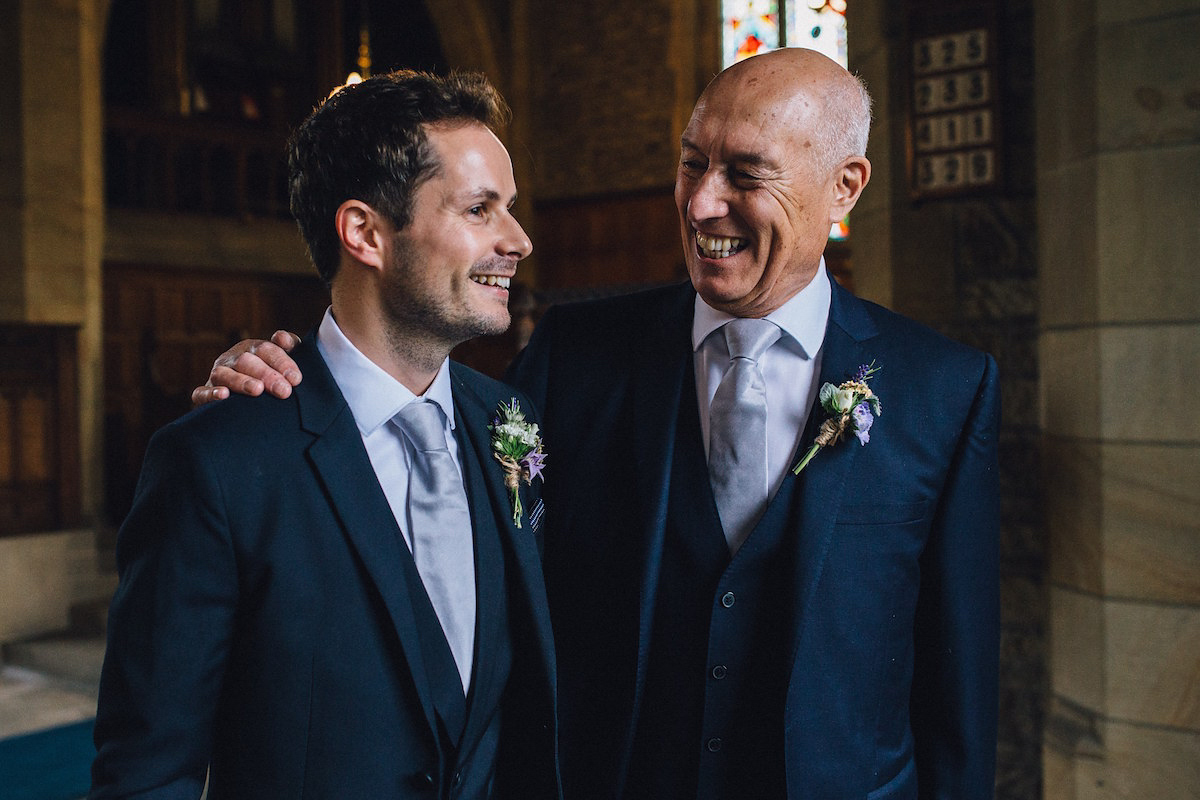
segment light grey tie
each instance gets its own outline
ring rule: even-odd
[[[472,526],[463,482],[446,442],[443,412],[437,404],[418,399],[408,405],[393,418],[417,451],[409,472],[408,511],[413,557],[459,670],[464,693],[468,690],[472,668],[476,614],[476,594]]]
[[[767,411],[765,381],[757,360],[781,336],[781,330],[773,323],[763,319],[739,318],[726,324],[723,329],[730,357],[730,363],[714,395],[709,414],[709,473],[718,511],[731,554],[736,553],[764,512],[768,497],[768,482],[766,452],[767,438],[766,427]]]

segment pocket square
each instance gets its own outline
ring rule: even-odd
[[[543,500],[539,498],[529,515],[531,529],[535,533],[539,532],[545,511],[545,506]]]

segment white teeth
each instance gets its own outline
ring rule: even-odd
[[[727,257],[733,253],[741,250],[747,241],[739,237],[709,236],[696,231],[695,239],[702,255],[707,258],[722,258]]]
[[[475,275],[470,276],[472,280],[483,285],[498,286],[505,289],[509,289],[512,278],[493,275]]]

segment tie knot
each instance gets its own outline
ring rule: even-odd
[[[755,362],[782,335],[779,327],[766,319],[750,318],[738,318],[727,323],[723,328],[730,359],[744,358]]]
[[[444,415],[440,407],[435,403],[419,399],[409,403],[393,418],[418,451],[424,452],[448,449],[444,430]]]

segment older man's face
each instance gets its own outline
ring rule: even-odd
[[[700,99],[684,133],[675,189],[686,263],[694,287],[709,305],[737,316],[761,317],[779,307],[815,277],[832,221],[837,171],[820,162],[818,102],[774,73],[761,74],[761,70],[742,77],[718,80]]]

